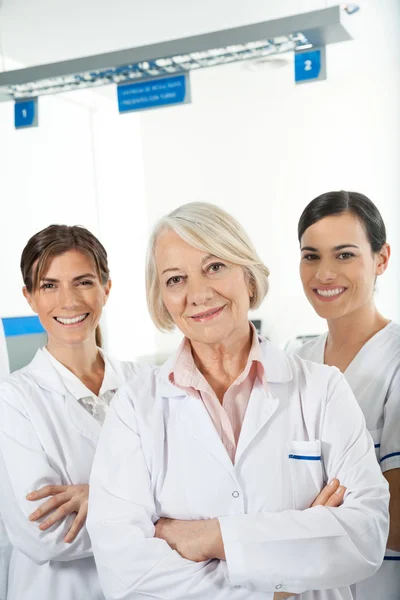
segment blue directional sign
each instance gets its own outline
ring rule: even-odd
[[[123,113],[132,111],[143,110],[178,104],[190,103],[190,88],[188,74],[181,74],[175,76],[159,78],[152,80],[143,81],[119,85],[117,89],[119,112]]]
[[[38,124],[38,103],[37,98],[33,98],[35,99],[20,100],[15,103],[14,110],[14,118],[15,128],[18,129],[30,127],[36,127]]]
[[[296,84],[319,80],[326,79],[325,52],[325,48],[320,48],[307,51],[295,52],[295,80]]]

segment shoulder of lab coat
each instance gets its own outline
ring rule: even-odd
[[[30,502],[26,498],[26,494],[47,485],[59,485],[63,483],[54,463],[54,456],[51,464],[31,419],[32,411],[39,411],[42,404],[64,399],[67,393],[61,378],[51,365],[44,353],[39,350],[30,364],[15,372],[0,384],[0,476],[1,484],[0,509],[11,544],[37,564],[41,564],[51,560],[66,561],[92,556],[91,542],[84,526],[73,543],[67,544],[63,540],[71,524],[71,519],[65,519],[46,531],[40,531],[38,522],[31,523],[28,516],[45,501]],[[130,378],[136,370],[136,366],[109,359],[110,364],[118,372],[122,382]],[[56,439],[57,435],[56,428],[53,433]]]

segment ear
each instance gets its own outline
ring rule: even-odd
[[[104,287],[105,297],[104,301],[104,305],[107,303],[112,286],[112,282],[110,278],[105,285]]]
[[[250,280],[248,284],[248,289],[249,295],[250,303],[251,305],[253,301],[255,296],[255,284],[253,279],[251,277]]]
[[[34,300],[33,295],[29,293],[25,285],[22,289],[22,292],[24,296],[32,310],[36,313],[38,312],[37,309],[36,304]]]
[[[375,274],[378,276],[384,273],[388,266],[391,253],[391,249],[389,244],[385,243],[377,254],[376,257],[376,265]]]

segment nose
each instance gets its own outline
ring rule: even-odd
[[[77,291],[73,286],[61,286],[60,288],[59,295],[58,299],[60,308],[62,308],[66,310],[70,310],[75,308],[78,304]]]
[[[209,284],[210,283],[201,276],[197,277],[189,277],[188,283],[187,294],[187,301],[188,305],[195,306],[202,306],[206,305],[209,300],[213,297],[213,291]]]
[[[329,283],[335,280],[337,276],[337,274],[331,263],[327,261],[321,261],[318,270],[316,274],[316,278],[322,283]]]

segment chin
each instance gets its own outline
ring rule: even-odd
[[[61,341],[66,345],[77,345],[82,343],[86,341],[91,336],[86,334],[84,335],[79,335],[73,336],[75,335],[65,336],[64,340],[59,340]]]
[[[326,305],[328,306],[316,307],[314,305],[314,309],[318,316],[324,319],[334,319],[339,318],[347,314],[347,311],[342,308]]]

